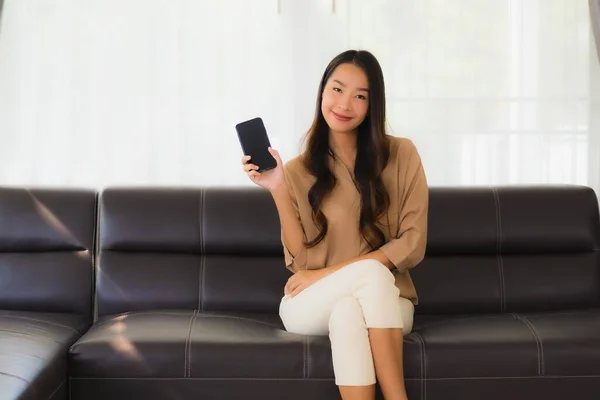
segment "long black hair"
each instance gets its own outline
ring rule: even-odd
[[[331,151],[329,144],[329,129],[321,110],[321,103],[325,86],[335,69],[341,64],[348,63],[358,66],[365,72],[369,85],[369,103],[366,117],[357,129],[357,151],[354,169],[355,184],[360,194],[361,200],[359,231],[374,251],[385,243],[385,236],[376,223],[389,207],[389,197],[380,176],[389,159],[389,145],[385,130],[385,91],[382,69],[376,58],[369,51],[348,50],[335,57],[326,68],[319,85],[315,116],[306,138],[306,150],[303,154],[304,167],[317,179],[308,192],[308,199],[312,209],[312,218],[320,233],[316,237],[304,244],[309,248],[318,245],[327,234],[328,221],[320,208],[323,201],[336,185],[336,178],[329,167],[328,161]]]

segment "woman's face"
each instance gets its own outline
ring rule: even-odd
[[[324,88],[322,96],[321,107],[321,111],[330,129],[333,131],[342,133],[347,132],[353,132],[363,121],[367,115],[369,103],[369,88],[367,76],[361,68],[349,63],[345,63],[339,65],[331,75]]]

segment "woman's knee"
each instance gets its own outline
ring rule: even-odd
[[[279,309],[279,314],[286,331],[293,333],[305,334],[303,331],[307,329],[307,314],[304,309],[297,304],[290,296],[285,296],[281,301]]]
[[[385,282],[389,282],[393,283],[395,280],[394,276],[390,269],[380,262],[376,260],[372,259],[367,259],[355,262],[356,268],[361,269],[367,279],[380,280]]]
[[[293,298],[286,295],[281,300],[279,308],[279,316],[287,332],[308,335],[327,335],[328,317],[327,309],[317,309],[308,302],[300,300],[297,296]]]
[[[364,264],[358,266],[364,270],[359,281],[358,291],[363,295],[367,293],[371,293],[377,297],[384,297],[395,298],[399,296],[399,290],[395,284],[395,278],[392,272],[383,264],[375,260],[364,260],[359,262]]]

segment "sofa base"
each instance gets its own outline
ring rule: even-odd
[[[235,400],[259,398],[263,400],[307,400],[335,400],[340,399],[338,389],[332,379],[225,379],[221,380],[209,379],[182,378],[176,379],[111,379],[71,378],[71,399],[102,400],[106,399],[121,400],[136,398],[151,398],[155,400],[169,400],[183,398],[205,400],[220,399]],[[409,398],[420,399],[420,381],[407,381],[407,387]],[[382,394],[377,387],[377,400],[383,400]]]
[[[600,395],[600,376],[563,377],[555,376],[535,376],[531,377],[513,378],[437,379],[422,381],[419,391],[420,395],[411,399],[435,400],[450,399],[468,399],[505,400],[509,398],[516,400],[529,400],[533,399],[556,400],[572,399],[581,400],[597,400]]]
[[[306,400],[331,400],[340,398],[333,380],[327,379],[280,379],[276,380],[262,379],[225,379],[221,380],[190,378],[168,379],[116,379],[70,378],[71,399],[102,400],[122,400],[134,398],[151,398],[155,400],[169,400],[181,398],[193,398],[201,400],[225,399],[230,400],[257,398],[264,400]],[[600,376],[564,377],[549,377],[453,379],[407,379],[406,384],[409,398],[417,400],[439,400],[469,398],[479,398],[489,400],[503,400],[510,398],[517,400],[530,400],[536,398],[542,398],[546,400],[563,400],[567,398],[575,398],[579,400],[597,400],[600,392]],[[377,399],[383,399],[380,392]]]

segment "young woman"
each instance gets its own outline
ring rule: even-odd
[[[408,271],[423,259],[426,245],[428,202],[428,185],[418,152],[410,139],[388,136],[385,132],[385,94],[382,70],[376,58],[370,52],[349,50],[335,57],[326,68],[320,83],[315,117],[307,136],[306,151],[284,165],[277,151],[270,149],[278,167],[260,174],[247,155],[241,160],[250,180],[271,192],[279,214],[286,265],[293,273],[285,286],[279,313],[287,331],[307,335],[330,335],[336,383],[344,400],[374,399],[376,378],[387,400],[406,399],[402,358],[403,336],[411,331],[417,295]]]

